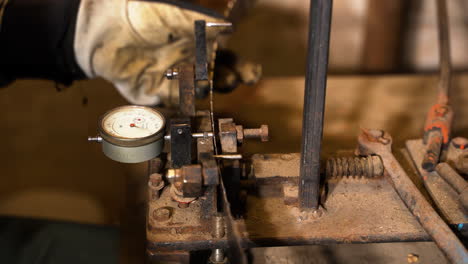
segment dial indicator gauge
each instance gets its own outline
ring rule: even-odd
[[[162,114],[153,108],[141,106],[123,106],[114,109],[105,114],[100,121],[100,130],[103,137],[106,140],[117,145],[141,145],[149,143],[162,137],[164,132],[165,120]]]

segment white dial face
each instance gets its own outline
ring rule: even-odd
[[[164,124],[164,117],[156,111],[147,107],[129,106],[116,109],[105,116],[102,121],[102,129],[108,134],[115,137],[129,139],[135,139],[144,138],[155,134],[163,128]]]

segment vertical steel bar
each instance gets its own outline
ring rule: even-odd
[[[319,204],[320,164],[321,145],[323,130],[323,124],[327,77],[330,32],[332,11],[332,0],[311,0],[310,10],[309,33],[309,44],[308,51],[304,100],[302,140],[299,192],[300,207],[303,209],[317,209]]]

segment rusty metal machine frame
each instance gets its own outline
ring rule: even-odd
[[[364,130],[359,137],[356,151],[329,160],[325,171],[319,167],[323,124],[332,0],[311,0],[309,46],[304,107],[302,153],[276,154],[258,154],[244,158],[238,152],[238,146],[250,138],[268,140],[268,129],[266,125],[256,129],[245,129],[229,118],[219,118],[216,126],[213,111],[197,111],[195,107],[196,90],[208,85],[211,97],[213,89],[209,74],[209,64],[206,60],[206,45],[203,41],[203,31],[207,24],[199,20],[195,26],[197,48],[203,51],[194,64],[180,65],[177,71],[171,71],[170,76],[177,76],[180,92],[180,115],[170,121],[167,155],[149,162],[147,222],[147,253],[149,260],[156,263],[167,261],[186,263],[190,262],[190,251],[212,250],[211,263],[226,263],[225,253],[231,263],[246,263],[247,259],[242,250],[251,247],[303,245],[337,243],[357,243],[434,241],[453,263],[466,263],[467,252],[459,238],[466,232],[467,217],[454,191],[438,177],[437,172],[423,170],[423,155],[437,158],[437,164],[449,142],[444,136],[451,120],[451,111],[448,107],[448,85],[450,81],[450,62],[447,58],[448,40],[445,0],[438,0],[442,51],[441,97],[428,116],[425,141],[409,141],[405,152],[408,159],[398,159],[392,154],[390,134],[377,130]],[[438,208],[434,209],[410,179],[411,170],[420,173]],[[466,152],[459,147],[457,157]],[[440,112],[441,107],[450,110]],[[433,191],[432,185],[436,185],[438,189]]]

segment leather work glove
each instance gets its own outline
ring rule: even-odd
[[[67,86],[74,80],[101,77],[113,83],[121,94],[131,103],[143,105],[155,105],[171,96],[171,92],[178,90],[170,88],[178,83],[166,79],[164,72],[182,62],[193,60],[195,51],[194,42],[194,21],[199,20],[210,22],[225,22],[222,17],[209,10],[183,2],[166,0],[141,1],[119,0],[8,0],[2,21],[0,35],[0,78],[3,82],[21,78],[41,78],[54,80]],[[217,27],[207,27],[208,54],[212,54],[215,38],[223,28]]]

